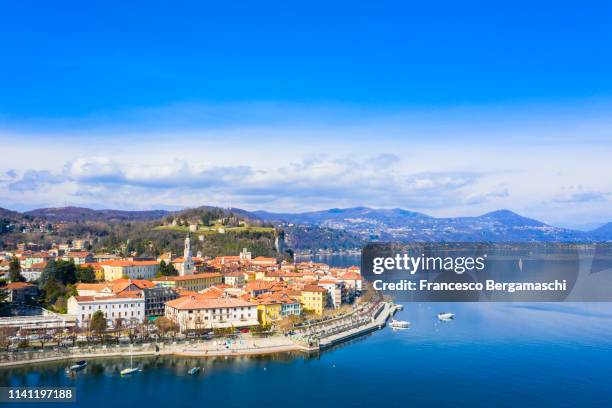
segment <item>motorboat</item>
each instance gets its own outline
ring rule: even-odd
[[[389,324],[390,327],[394,329],[404,329],[409,328],[411,322],[392,319],[390,323]]]
[[[79,371],[83,369],[87,366],[87,362],[83,360],[79,361],[78,360],[75,364],[70,366],[69,369],[71,371]]]
[[[201,369],[200,367],[194,367],[190,369],[189,368],[188,374],[191,375],[196,375],[200,373]]]
[[[438,320],[443,321],[449,321],[454,319],[455,315],[455,314],[448,312],[440,312],[442,313],[438,313],[437,318],[438,316]]]

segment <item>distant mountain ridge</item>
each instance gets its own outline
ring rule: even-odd
[[[590,231],[591,236],[596,240],[611,240],[612,234],[612,222],[610,222],[594,230]]]
[[[612,222],[608,228],[602,227],[594,231],[586,232],[551,226],[537,220],[525,217],[508,210],[499,210],[473,217],[461,217],[437,218],[422,213],[404,210],[399,208],[389,209],[374,209],[366,207],[353,207],[355,208],[334,209],[294,214],[255,211],[254,214],[267,221],[297,224],[308,224],[345,231],[368,239],[410,241],[492,241],[521,242],[538,241],[551,242],[556,241],[565,242],[612,241]]]
[[[104,221],[108,222],[117,221],[147,221],[162,218],[171,212],[164,210],[150,210],[138,211],[116,210],[108,209],[96,210],[80,207],[59,207],[57,208],[42,208],[24,212],[23,214],[36,218],[42,218],[51,221],[63,221],[67,222],[88,221]]]
[[[313,224],[337,221],[349,219],[370,219],[394,225],[398,222],[402,222],[407,219],[426,218],[432,218],[425,214],[396,208],[392,209],[374,209],[366,207],[354,207],[342,209],[336,208],[326,210],[301,213],[272,213],[264,211],[254,211],[253,214],[265,220],[269,220],[284,221],[292,223],[313,223]]]
[[[509,210],[499,210],[473,217],[433,217],[426,214],[397,208],[389,209],[377,209],[366,207],[351,207],[299,213],[276,213],[264,211],[248,211],[237,208],[219,209],[225,212],[231,212],[241,217],[283,225],[289,230],[295,226],[308,226],[330,230],[337,230],[363,241],[376,240],[465,241],[515,241],[519,242],[538,241],[586,242],[591,241],[612,241],[612,222],[591,231],[586,232],[552,226],[531,218],[524,217]],[[21,213],[0,208],[0,218],[14,219],[28,217],[52,221],[78,222],[83,221],[119,222],[128,221],[151,221],[161,219],[169,215],[188,213],[193,210],[219,208],[210,206],[204,206],[180,211],[155,210],[137,211],[104,209],[100,210],[78,207],[41,208]],[[308,228],[300,230],[300,233],[308,233]]]

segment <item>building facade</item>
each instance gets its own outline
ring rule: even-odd
[[[14,303],[27,303],[33,300],[38,294],[38,286],[25,282],[12,282],[6,285],[4,289],[7,293],[7,301]]]
[[[81,265],[87,263],[93,262],[93,257],[92,253],[85,251],[71,251],[73,252],[68,252],[62,255],[61,259],[67,261],[73,261],[75,265]]]
[[[95,296],[73,296],[68,299],[68,314],[76,316],[77,325],[82,328],[88,328],[94,313],[99,310],[102,311],[107,321],[107,326],[112,327],[120,319],[123,325],[132,325],[142,323],[145,318],[145,302],[144,297],[130,294],[131,295]]]
[[[112,281],[123,278],[134,279],[150,279],[156,276],[159,271],[159,264],[155,261],[139,261],[118,260],[112,261],[101,262],[100,265],[104,271],[104,279],[107,281]]]
[[[159,316],[163,316],[165,313],[165,303],[178,298],[179,294],[173,288],[165,287],[155,287],[143,289],[143,296],[145,300],[145,317],[147,318]]]
[[[221,284],[222,282],[222,275],[219,273],[201,273],[197,274],[184,276],[166,276],[152,279],[152,281],[156,286],[169,287],[177,289],[181,289],[198,292],[211,286]]]
[[[302,290],[301,297],[301,301],[302,307],[305,312],[311,312],[317,315],[322,315],[326,305],[327,301],[327,290],[319,286],[313,285],[306,285]]]
[[[165,316],[172,321],[178,324],[181,332],[192,330],[202,330],[220,328],[237,328],[255,326],[259,324],[257,317],[257,305],[237,298],[224,298],[212,299],[197,295],[194,296],[186,296],[167,302],[165,310]]]

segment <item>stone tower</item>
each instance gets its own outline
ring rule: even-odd
[[[181,270],[179,272],[179,276],[193,275],[194,271],[194,261],[193,263],[189,233],[185,240],[183,259]]]

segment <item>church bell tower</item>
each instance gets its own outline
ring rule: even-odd
[[[185,241],[182,267],[179,274],[180,276],[193,275],[194,273],[194,261],[193,263],[189,234],[187,234]]]

